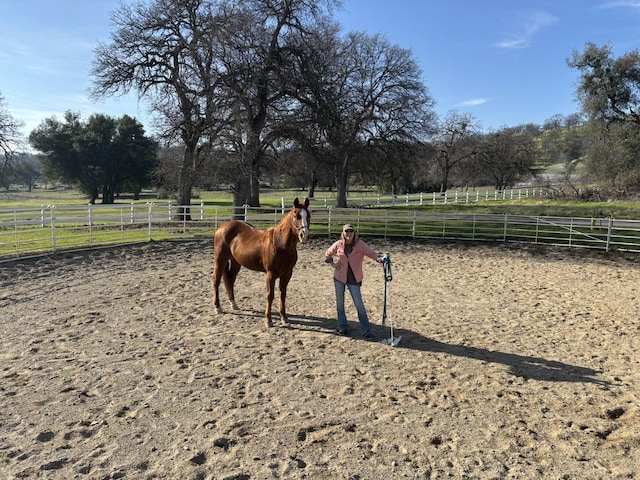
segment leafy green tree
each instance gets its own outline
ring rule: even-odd
[[[589,179],[601,188],[623,194],[627,194],[640,191],[640,126],[633,123],[619,123],[606,125],[601,122],[591,122],[589,126],[591,145],[585,157],[584,162]]]
[[[146,135],[142,124],[130,116],[124,115],[117,123],[117,131],[114,139],[115,157],[119,159],[120,174],[123,180],[120,186],[124,191],[133,193],[135,201],[139,199],[142,189],[150,186],[153,182],[152,174],[157,165],[157,159],[158,145],[156,141]]]
[[[630,122],[640,125],[640,52],[636,50],[630,51],[617,58],[613,58],[611,45],[598,46],[588,41],[583,52],[573,51],[571,58],[567,60],[569,66],[579,71],[580,77],[576,91],[576,95],[582,106],[583,111],[593,120],[600,120],[606,123],[617,122]]]
[[[636,49],[617,57],[613,57],[611,45],[598,46],[589,41],[582,52],[574,51],[567,64],[581,73],[576,91],[576,95],[590,121],[591,145],[586,156],[587,173],[595,180],[611,189],[628,193],[639,191],[640,187],[639,137],[640,127],[640,52]]]
[[[144,128],[138,121],[126,115],[117,120],[104,114],[93,114],[86,122],[82,121],[79,114],[66,112],[63,123],[53,117],[44,120],[28,137],[32,147],[41,152],[44,170],[49,178],[56,178],[74,184],[95,203],[101,194],[103,204],[114,203],[116,194],[128,185],[135,192],[148,182],[149,173],[155,164],[155,142],[144,135]]]

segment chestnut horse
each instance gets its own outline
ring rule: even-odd
[[[216,232],[214,238],[214,269],[212,279],[213,301],[217,314],[222,313],[218,292],[221,277],[223,279],[228,298],[233,309],[238,309],[234,296],[234,284],[239,271],[242,266],[255,271],[266,272],[267,301],[266,312],[266,326],[272,326],[271,306],[274,298],[275,282],[279,278],[280,299],[279,310],[282,323],[286,322],[286,314],[285,303],[287,287],[297,260],[297,242],[305,244],[309,241],[309,230],[310,214],[308,210],[309,202],[308,197],[302,205],[296,197],[292,210],[275,226],[261,232],[244,221],[232,220],[224,223]]]

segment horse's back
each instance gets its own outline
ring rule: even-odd
[[[236,237],[242,233],[251,231],[258,232],[255,228],[245,222],[237,220],[231,220],[224,223],[219,227],[214,236],[214,248],[219,248],[228,247]]]

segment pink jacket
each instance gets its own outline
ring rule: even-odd
[[[334,270],[334,278],[343,283],[347,283],[347,273],[348,269],[347,265],[350,265],[356,281],[360,283],[363,279],[363,260],[365,255],[378,262],[378,253],[366,244],[363,240],[359,239],[354,245],[352,251],[348,257],[345,253],[343,240],[341,239],[331,245],[325,253],[325,260],[333,259],[334,255],[337,259],[337,264]]]

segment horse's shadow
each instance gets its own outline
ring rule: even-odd
[[[612,386],[610,382],[598,378],[603,372],[589,368],[534,356],[522,355],[497,351],[470,346],[444,343],[424,336],[416,332],[406,329],[394,329],[393,333],[394,337],[401,337],[399,344],[395,348],[435,353],[443,353],[449,355],[477,360],[489,363],[507,365],[509,373],[517,377],[536,380],[559,382],[592,383],[604,386]],[[318,328],[327,329],[329,334],[334,334],[337,320],[324,317],[301,315],[290,315],[287,327],[292,328],[307,329],[312,326]],[[381,338],[390,337],[390,328],[376,325],[373,331]],[[356,322],[352,322],[351,331],[359,331],[359,326]]]

